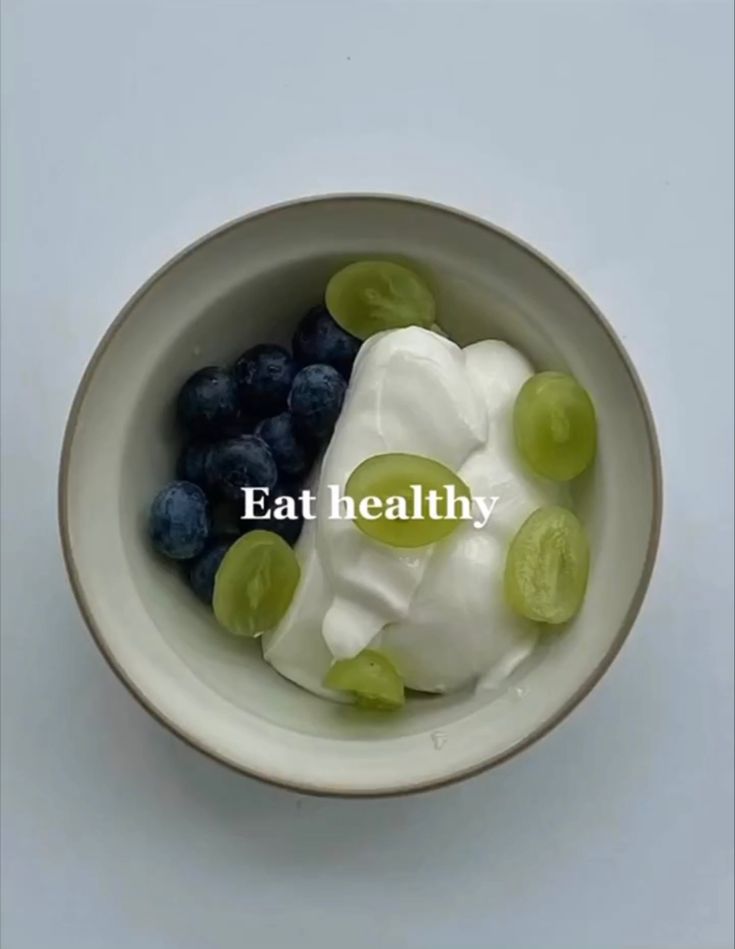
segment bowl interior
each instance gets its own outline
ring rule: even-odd
[[[301,789],[340,793],[376,793],[408,790],[455,778],[502,757],[547,729],[588,689],[617,650],[637,610],[649,574],[658,525],[658,480],[654,437],[638,385],[623,352],[587,300],[550,266],[506,234],[445,209],[401,199],[345,197],[307,201],[276,208],[236,222],[180,255],[135,296],[97,352],[72,411],[62,475],[62,528],[73,580],[86,616],[107,657],[144,703],[195,745],[248,772]],[[204,365],[230,361],[250,345],[263,341],[288,342],[299,315],[322,297],[327,279],[342,263],[364,256],[390,256],[411,261],[431,275],[442,323],[459,343],[497,336],[522,349],[538,368],[568,368],[590,391],[599,416],[599,454],[594,470],[575,485],[578,509],[591,538],[592,564],[587,596],[580,614],[565,632],[551,636],[502,692],[410,699],[404,715],[370,715],[318,699],[280,677],[262,659],[258,644],[229,639],[184,584],[178,569],[153,555],[146,540],[146,513],[152,496],[172,475],[179,439],[173,413],[174,394],[190,373]]]

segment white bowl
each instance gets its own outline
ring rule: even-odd
[[[652,417],[642,388],[625,350],[593,303],[557,268],[526,245],[496,227],[447,208],[399,197],[348,195],[300,200],[235,220],[186,249],[155,274],[123,309],[98,347],[77,391],[65,436],[60,475],[60,521],[65,560],[78,602],[97,644],[118,676],[152,714],[193,746],[244,773],[304,792],[345,795],[377,795],[410,792],[452,782],[503,761],[547,733],[590,691],[617,654],[639,610],[653,568],[661,517],[660,460]],[[288,342],[299,314],[321,298],[328,277],[343,263],[366,256],[396,256],[412,260],[432,273],[442,323],[459,343],[496,336],[522,349],[539,368],[568,368],[590,392],[599,416],[599,452],[593,471],[577,485],[578,509],[590,535],[593,562],[584,606],[568,630],[554,637],[503,693],[410,699],[404,712],[392,716],[368,715],[315,697],[280,677],[263,661],[257,642],[240,642],[219,631],[210,612],[187,590],[177,570],[152,554],[145,531],[146,511],[156,490],[171,477],[177,441],[172,406],[177,387],[198,367],[231,359],[258,341]]]

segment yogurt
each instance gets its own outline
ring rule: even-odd
[[[316,521],[307,523],[297,549],[303,576],[290,608],[277,628],[262,637],[264,657],[283,675],[316,694],[345,699],[321,685],[333,659],[350,658],[369,646],[382,649],[394,662],[407,687],[428,692],[449,692],[481,681],[499,684],[532,651],[536,636],[535,627],[510,611],[503,600],[502,581],[507,544],[526,518],[539,506],[561,502],[560,489],[525,470],[513,444],[512,409],[518,390],[533,371],[525,357],[502,341],[483,341],[463,348],[430,331],[414,327],[377,334],[364,343],[355,364],[345,403],[318,475]],[[349,475],[365,459],[384,452],[407,452],[434,458],[460,474],[473,495],[498,498],[492,515],[481,529],[465,521],[445,541],[423,548],[402,551],[373,541],[348,520],[329,518],[329,485],[337,485],[342,493]]]

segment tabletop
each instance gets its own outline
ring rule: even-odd
[[[236,946],[440,949],[728,949],[733,943],[733,499],[733,239],[732,4],[725,2],[219,2],[101,2],[2,0],[2,944],[5,949],[229,949]],[[626,647],[602,682],[562,726],[516,760],[463,784],[417,797],[376,801],[313,799],[267,787],[227,771],[177,741],[133,702],[99,656],[78,614],[62,566],[56,523],[56,477],[63,427],[76,384],[102,332],[130,295],[168,257],[209,229],[250,209],[300,195],[355,190],[405,193],[454,205],[513,230],[569,271],[609,316],[641,373],[656,419],[664,458],[665,516],[661,548],[649,595]]]

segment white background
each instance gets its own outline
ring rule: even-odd
[[[732,767],[733,763],[732,440],[733,233],[732,16],[731,3],[203,3],[3,2],[3,620],[2,645],[3,949],[225,949],[242,946],[371,949],[725,949],[732,945]],[[301,798],[233,775],[190,750],[147,717],[108,670],[82,625],[62,571],[56,527],[56,469],[65,418],[80,374],[103,330],[129,296],[164,260],[203,232],[244,211],[306,193],[362,189],[409,193],[462,207],[516,231],[572,273],[609,315],[642,373],[660,429],[666,492],[662,548],[648,600],[627,646],[603,682],[560,729],[514,761],[464,785],[414,798],[359,803]]]

